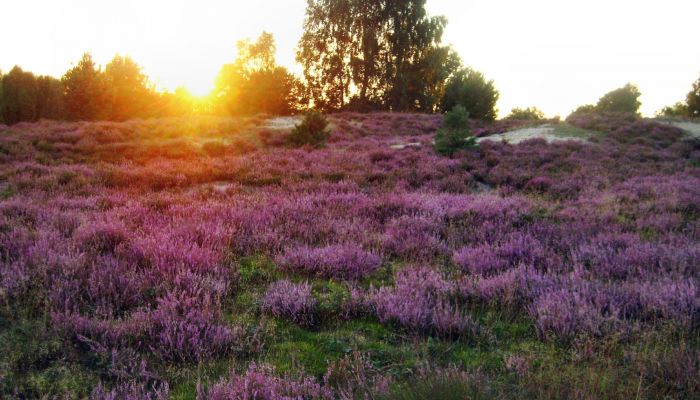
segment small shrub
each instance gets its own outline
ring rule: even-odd
[[[476,146],[476,138],[470,134],[469,125],[469,115],[463,106],[457,105],[449,112],[444,115],[443,127],[436,132],[434,148],[440,154],[452,157],[456,151],[472,148]]]
[[[321,248],[302,247],[289,249],[277,259],[278,264],[286,271],[308,274],[326,278],[333,278],[342,280],[347,279],[353,280],[360,279],[373,273],[378,269],[381,263],[381,258],[354,245],[334,245]]]
[[[312,111],[307,113],[303,121],[293,129],[286,139],[286,143],[293,147],[300,147],[305,145],[309,145],[317,148],[324,146],[330,136],[330,129],[328,129],[328,121],[320,112]]]
[[[513,108],[510,113],[506,118],[510,120],[526,120],[539,121],[544,119],[544,112],[536,107],[529,107],[524,109],[518,108]]]
[[[284,318],[300,325],[311,325],[313,324],[316,301],[312,294],[311,287],[308,283],[295,284],[287,280],[281,280],[270,285],[265,294],[262,301],[262,310],[278,318]]]

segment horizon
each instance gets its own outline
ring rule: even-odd
[[[693,16],[700,13],[700,4],[676,0],[659,7],[650,2],[621,1],[612,5],[600,0],[575,4],[544,0],[526,3],[503,1],[495,2],[477,1],[456,4],[448,0],[427,0],[426,7],[430,15],[445,15],[449,21],[442,42],[452,45],[464,62],[494,81],[501,95],[498,103],[499,117],[505,116],[511,108],[537,106],[548,116],[565,116],[579,105],[596,102],[604,93],[630,82],[638,85],[642,93],[642,114],[651,116],[662,107],[682,100],[700,71],[700,53],[693,53]],[[158,89],[172,91],[181,86],[198,96],[207,96],[222,65],[236,60],[236,41],[247,38],[255,39],[263,30],[272,33],[276,39],[278,63],[299,76],[302,68],[295,61],[296,46],[301,34],[306,2],[302,0],[280,1],[264,0],[253,5],[210,0],[195,2],[188,0],[152,1],[145,5],[135,0],[119,3],[112,1],[64,0],[56,1],[35,0],[3,6],[8,14],[18,16],[0,26],[0,35],[7,38],[21,31],[23,40],[5,41],[0,69],[6,73],[15,65],[38,74],[59,77],[86,52],[91,52],[97,63],[104,66],[116,53],[132,57]]]

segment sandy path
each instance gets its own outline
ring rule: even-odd
[[[700,123],[688,122],[666,122],[669,124],[685,131],[692,136],[696,138],[700,138]]]
[[[547,124],[536,127],[514,130],[500,134],[492,135],[486,137],[478,138],[477,141],[480,142],[488,140],[495,141],[506,141],[512,144],[517,144],[524,141],[535,138],[541,138],[549,142],[569,140],[584,141],[584,139],[577,137],[571,137],[559,136],[554,134],[555,128]]]
[[[288,117],[277,117],[269,119],[265,122],[264,127],[269,129],[278,130],[291,130],[301,121],[302,117],[296,116],[290,116]]]

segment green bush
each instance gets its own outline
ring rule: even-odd
[[[443,126],[436,132],[434,148],[440,154],[452,157],[456,151],[472,148],[476,146],[476,138],[470,134],[469,123],[469,114],[463,106],[457,105],[449,112],[445,114],[443,121]]]
[[[625,112],[638,114],[641,103],[639,100],[641,93],[638,87],[632,84],[628,83],[624,87],[616,89],[608,93],[601,97],[596,106],[596,111],[601,112]]]
[[[537,121],[545,119],[544,112],[536,107],[529,107],[524,109],[518,108],[513,108],[510,113],[505,119],[516,120],[530,120]]]
[[[496,104],[499,97],[499,93],[494,84],[493,80],[487,81],[483,74],[470,68],[465,68],[455,73],[447,82],[440,107],[445,112],[453,109],[457,105],[461,105],[468,111],[471,118],[480,120],[491,121],[495,120],[497,113]]]
[[[330,130],[328,127],[328,121],[320,112],[314,111],[310,111],[306,115],[302,122],[294,128],[290,134],[286,138],[286,143],[293,147],[300,147],[306,145],[317,147],[323,147],[330,136]]]
[[[683,102],[678,102],[673,105],[664,107],[655,114],[660,117],[684,117],[689,115],[689,109],[687,104]]]

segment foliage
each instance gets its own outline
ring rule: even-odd
[[[578,107],[573,111],[572,112],[567,119],[571,116],[590,114],[596,112],[596,106],[591,104],[587,104]]]
[[[295,126],[293,130],[286,136],[286,143],[293,147],[298,147],[308,145],[315,147],[323,147],[330,136],[330,131],[326,117],[318,111],[308,111],[301,123]]]
[[[106,65],[104,73],[104,84],[106,89],[107,113],[106,119],[116,121],[122,121],[135,118],[152,116],[154,112],[153,107],[156,97],[155,90],[149,85],[147,77],[141,72],[141,68],[130,58],[117,55]]]
[[[107,90],[101,70],[97,68],[90,53],[85,53],[77,65],[72,68],[63,75],[62,80],[65,87],[65,104],[70,118],[74,120],[90,120],[103,119],[106,114]]]
[[[510,113],[505,119],[526,120],[539,121],[545,119],[544,112],[539,109],[535,107],[529,107],[524,109],[518,108],[513,108]]]
[[[482,120],[491,121],[495,120],[497,113],[496,104],[499,97],[499,93],[495,88],[493,80],[487,82],[483,74],[470,68],[463,68],[452,75],[449,79],[446,85],[444,95],[442,98],[440,108],[445,112],[453,109],[455,106],[460,105],[465,108],[471,118]]]
[[[435,133],[435,142],[434,146],[436,151],[440,154],[452,157],[456,151],[466,149],[472,148],[476,146],[476,138],[470,134],[469,125],[469,114],[462,105],[457,105],[450,112],[446,113],[444,117],[443,126]]]
[[[600,98],[596,106],[596,111],[601,112],[621,112],[638,114],[641,104],[639,100],[641,93],[636,85],[628,83],[624,87],[616,89],[606,94]]]
[[[48,76],[35,77],[31,72],[26,72],[16,66],[6,75],[0,77],[0,98],[0,113],[2,117],[9,125],[23,121],[32,122],[42,119],[60,119],[66,117],[63,102],[63,86],[60,81]]]
[[[255,43],[245,39],[238,42],[238,55],[234,64],[224,64],[217,78],[215,91],[216,99],[216,107],[225,113],[236,115],[246,115],[258,113],[267,113],[275,115],[288,115],[299,107],[304,107],[303,94],[299,92],[300,85],[299,81],[283,67],[277,65],[275,59],[276,48],[273,36],[269,33],[263,32]]]
[[[304,74],[314,106],[322,110],[331,111],[343,109],[348,106],[355,110],[364,111],[383,109],[395,111],[406,111],[417,110],[430,112],[434,110],[441,97],[445,81],[460,64],[455,53],[448,47],[440,45],[446,21],[444,17],[428,17],[425,8],[425,0],[413,0],[405,2],[379,1],[370,2],[353,0],[308,0],[303,32],[296,58],[304,67]]]
[[[22,121],[33,121],[37,120],[37,91],[36,80],[34,76],[31,72],[26,72],[16,66],[2,78],[3,94],[3,105],[2,112],[4,120],[9,124],[13,124]]]
[[[657,112],[657,116],[668,117],[684,117],[689,115],[689,110],[688,105],[684,102],[678,102],[670,106],[666,106]]]
[[[686,100],[688,111],[688,116],[693,117],[700,117],[700,77],[692,84],[692,90],[687,94]]]

